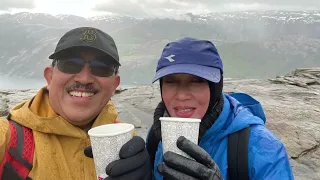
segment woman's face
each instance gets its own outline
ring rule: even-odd
[[[193,118],[197,118],[202,119],[206,112],[209,104],[210,98],[210,89],[207,81],[206,80],[196,76],[188,74],[174,74],[163,77],[162,84],[162,97],[168,111],[171,117]]]

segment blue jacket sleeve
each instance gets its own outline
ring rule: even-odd
[[[279,180],[277,179],[286,180],[292,180],[294,179],[292,170],[287,153],[286,149],[281,141],[268,137],[264,137],[257,141],[257,146],[251,146],[249,152],[249,167],[250,171],[249,175],[251,180]]]

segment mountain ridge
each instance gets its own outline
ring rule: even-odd
[[[211,40],[216,45],[225,66],[225,77],[252,78],[267,78],[288,73],[291,69],[301,67],[312,67],[320,65],[320,15],[320,11],[267,11],[263,12],[253,11],[245,11],[243,12],[225,12],[197,15],[189,13],[181,15],[177,18],[136,18],[128,16],[99,16],[87,18],[71,15],[59,15],[55,16],[42,13],[34,13],[0,14],[0,65],[0,75],[38,79],[42,79],[43,68],[49,64],[48,55],[52,53],[58,40],[67,31],[78,26],[89,26],[99,28],[110,34],[117,44],[121,63],[120,72],[123,84],[149,84],[155,71],[157,60],[164,46],[169,42],[185,36]]]

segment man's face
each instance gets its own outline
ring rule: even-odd
[[[88,125],[102,110],[108,102],[114,93],[120,82],[120,77],[114,73],[108,77],[101,77],[93,75],[90,71],[89,63],[86,63],[83,69],[79,73],[73,74],[64,73],[57,68],[57,61],[54,67],[47,67],[44,72],[44,75],[47,82],[47,88],[49,92],[49,97],[50,103],[55,112],[74,125],[81,127]],[[87,62],[94,60],[96,57],[101,56],[100,52],[92,51],[85,51],[77,53],[80,58]]]

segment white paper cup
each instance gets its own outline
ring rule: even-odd
[[[191,157],[178,148],[176,144],[177,140],[180,136],[184,136],[185,137],[191,141],[196,144],[198,144],[199,128],[201,120],[202,119],[188,118],[166,117],[160,117],[161,124],[162,142],[163,150],[163,154],[168,151],[171,151],[181,155],[188,158],[192,159]]]
[[[107,165],[111,162],[119,159],[119,152],[122,146],[127,142],[133,137],[133,131],[134,127],[132,124],[122,123],[118,123],[114,124],[109,124],[98,126],[89,130],[88,133],[90,137],[93,155],[96,171],[97,179],[103,179],[107,177],[107,175],[105,172]]]

